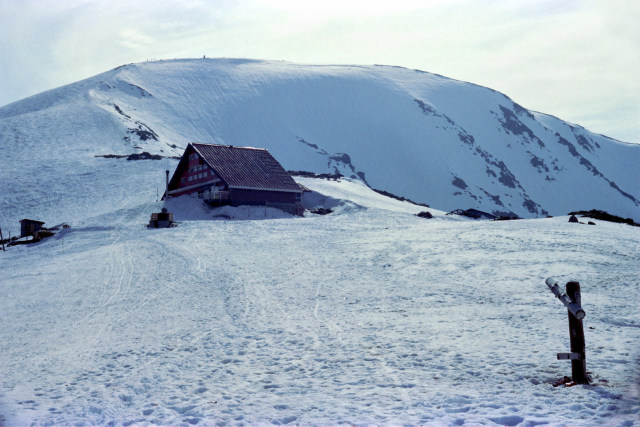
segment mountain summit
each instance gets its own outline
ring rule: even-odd
[[[126,65],[88,79],[36,95],[0,108],[0,151],[3,161],[0,209],[10,220],[72,203],[92,214],[111,203],[100,192],[120,195],[125,206],[127,198],[145,191],[154,197],[165,170],[175,167],[176,160],[138,162],[114,161],[94,156],[109,154],[124,155],[142,151],[167,156],[179,156],[190,141],[266,148],[289,170],[338,173],[359,179],[372,187],[426,203],[438,209],[475,208],[494,213],[533,217],[564,214],[577,209],[601,209],[640,220],[640,146],[617,141],[545,114],[527,110],[497,91],[418,70],[387,66],[316,66],[281,62],[229,59],[195,59],[158,61]]]

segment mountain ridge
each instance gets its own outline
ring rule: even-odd
[[[489,88],[422,71],[386,65],[306,65],[275,61],[235,59],[178,59],[124,65],[95,76],[0,107],[0,136],[3,158],[21,165],[29,161],[31,155],[13,147],[35,150],[51,163],[52,176],[66,175],[56,167],[75,159],[87,169],[102,168],[87,156],[147,151],[170,156],[180,155],[187,143],[196,141],[268,148],[286,169],[341,174],[360,179],[368,185],[442,209],[477,208],[495,213],[532,217],[563,214],[576,209],[601,209],[640,220],[640,174],[634,166],[640,163],[640,146],[599,135],[550,115],[525,109],[506,95]],[[1,177],[23,195],[34,181],[13,179],[19,169],[7,167]],[[12,191],[5,191],[5,207],[13,218],[19,202]],[[87,185],[66,174],[71,189]],[[141,182],[151,180],[152,169],[145,170]]]

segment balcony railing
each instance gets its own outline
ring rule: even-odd
[[[229,200],[229,191],[209,191],[204,193],[204,201],[213,204],[223,204]]]

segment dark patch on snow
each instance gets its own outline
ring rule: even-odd
[[[428,211],[422,211],[415,215],[422,218],[429,219],[433,218],[433,215]]]
[[[338,153],[338,154],[328,157],[332,160],[343,163],[346,165],[352,166],[351,159],[349,155],[345,153]]]
[[[418,99],[414,99],[424,114],[430,116],[442,119],[446,121],[451,127],[457,131],[457,134],[460,141],[472,147],[475,143],[475,138],[468,132],[462,127],[456,123],[449,117],[446,114],[440,113],[432,107],[424,102]]]
[[[458,127],[453,120],[446,115],[439,113],[429,105],[418,99],[413,99],[418,105],[425,115],[428,115],[444,119],[453,126]],[[461,129],[466,133],[461,127]]]
[[[584,135],[574,133],[575,137],[576,137],[576,141],[585,149],[590,152],[591,152],[595,151],[593,147]]]
[[[128,83],[131,89],[135,89],[140,92],[139,93],[139,94],[144,97],[146,96],[150,97],[152,96],[149,92],[138,86],[134,84],[130,83]]]
[[[582,157],[577,150],[574,145],[564,138],[557,132],[555,134],[558,139],[557,141],[562,145],[565,145],[568,149],[571,155],[575,157],[580,159]]]
[[[301,143],[306,145],[319,151],[319,153],[323,154],[328,155],[328,154],[325,150],[321,149],[315,144],[307,142],[306,140],[300,137],[297,137],[297,140]]]
[[[535,141],[542,149],[546,145],[523,123],[520,120],[511,110],[500,105],[500,107],[503,117],[502,119],[498,118],[504,129],[509,133],[516,135],[523,136],[526,142]]]
[[[135,160],[160,160],[164,158],[163,156],[159,155],[153,155],[147,152],[144,152],[140,153],[135,153],[128,156],[127,159],[128,161]]]
[[[514,102],[513,105],[513,109],[515,110],[516,114],[520,115],[524,114],[525,115],[529,118],[531,119],[535,119],[532,113],[528,110],[518,104]]]
[[[310,210],[311,213],[319,215],[325,215],[329,214],[333,212],[333,210],[329,208],[319,207]]]
[[[496,216],[495,221],[508,220],[510,220],[523,219],[520,217],[516,214],[510,211],[504,211],[494,210],[492,213]]]
[[[500,196],[496,195],[494,195],[481,188],[481,189],[485,194],[488,197],[496,204],[499,206],[504,206],[503,202],[501,201]]]
[[[639,204],[638,200],[628,193],[625,192],[619,188],[615,182],[607,180],[612,188],[616,189],[617,191],[625,197],[635,202],[636,206],[637,205]]]
[[[549,168],[545,165],[544,159],[538,157],[532,153],[528,152],[531,156],[531,157],[530,161],[533,167],[537,168],[538,172],[540,173],[545,172],[549,172]]]
[[[570,128],[575,137],[577,142],[584,148],[588,151],[594,152],[593,146],[598,147],[596,148],[601,148],[597,141],[595,141],[589,137],[584,134],[580,129],[585,130],[582,128],[578,128],[569,124]]]
[[[166,158],[174,159],[178,160],[182,157],[178,156],[171,156],[153,155],[147,152],[140,153],[134,153],[127,155],[108,154],[102,155],[96,155],[93,157],[108,158],[108,159],[113,158],[120,159],[125,158],[128,160],[158,160]]]
[[[531,200],[527,198],[524,199],[523,206],[531,213],[536,214],[540,213],[539,211],[540,205]]]
[[[429,205],[422,203],[416,202],[410,199],[400,196],[398,196],[394,194],[387,191],[373,188],[370,188],[374,191],[384,196],[392,198],[396,200],[408,202],[418,206],[430,207]]]
[[[515,189],[516,185],[521,188],[516,178],[501,160],[497,164],[493,164],[498,167],[500,171],[500,176],[497,180],[507,187]]]
[[[461,209],[457,209],[445,214],[448,215],[458,215],[463,216],[474,219],[485,219],[492,220],[496,218],[496,216],[492,214],[475,209],[467,209],[465,210]]]
[[[534,138],[535,136],[531,130],[519,120],[519,119],[511,110],[504,107],[505,106],[500,105],[500,107],[504,120],[500,120],[504,128],[510,133],[516,135],[520,135],[527,134],[530,138]]]
[[[106,154],[104,155],[96,155],[93,157],[110,158],[125,158],[129,156],[127,155],[122,155],[110,154]]]
[[[336,173],[339,173],[337,166],[341,164],[344,167],[350,169],[353,174],[351,177],[355,179],[359,178],[368,186],[369,186],[368,182],[364,178],[364,173],[356,170],[349,155],[345,153],[337,153],[329,157],[328,167],[332,166],[331,161],[335,162],[337,164],[333,166]]]
[[[430,115],[436,115],[436,113],[434,109],[422,101],[418,99],[414,99],[414,100],[425,114]]]
[[[465,190],[468,186],[465,182],[465,181],[458,177],[454,177],[453,182],[452,180],[452,185],[461,189]]]
[[[152,139],[153,140],[158,141],[158,136],[153,130],[143,123],[137,121],[138,128],[129,128],[128,133],[136,134],[140,140],[144,141]]]
[[[504,163],[503,161],[496,161],[493,156],[484,150],[479,147],[476,147],[476,153],[480,154],[488,165],[486,171],[487,175],[496,177],[497,175],[495,171],[491,170],[490,166],[494,166],[500,174],[498,181],[504,185],[510,188],[518,188],[523,189],[522,187],[515,177]]]
[[[611,214],[605,211],[593,209],[589,211],[578,211],[570,212],[569,215],[580,215],[583,217],[587,217],[591,218],[610,222],[627,224],[633,226],[640,227],[640,224],[636,223],[630,218],[625,218]]]
[[[469,145],[474,145],[475,141],[474,137],[468,133],[463,129],[462,128],[462,132],[458,132],[458,136],[461,141]]]
[[[131,119],[131,117],[123,112],[118,105],[114,104],[114,107],[117,112],[125,117],[129,119]]]
[[[335,174],[341,174],[340,169],[347,169],[351,171],[350,177],[356,179],[362,180],[368,187],[369,185],[366,180],[364,171],[358,171],[353,164],[350,156],[346,153],[336,153],[330,156],[328,152],[317,145],[309,142],[301,137],[297,137],[298,142],[299,142],[318,151],[316,152],[327,157],[327,167],[330,171],[332,168]]]
[[[577,150],[574,145],[564,138],[557,132],[555,134],[558,139],[558,143],[567,147],[571,155],[572,155],[578,159],[580,164],[584,166],[595,176],[599,177],[603,179],[609,183],[611,187],[618,191],[622,196],[634,202],[637,207],[640,203],[635,197],[619,188],[615,183],[607,178],[588,160],[580,154]]]

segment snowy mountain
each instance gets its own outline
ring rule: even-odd
[[[640,220],[640,146],[616,141],[547,115],[526,110],[501,93],[483,87],[416,70],[385,66],[316,66],[277,62],[223,59],[161,61],[126,65],[82,81],[61,87],[0,108],[0,148],[1,168],[0,213],[10,222],[37,215],[64,221],[57,211],[68,213],[70,191],[84,196],[73,202],[79,213],[100,214],[110,203],[94,191],[108,180],[110,190],[119,195],[124,207],[134,193],[146,193],[151,201],[162,187],[163,169],[174,169],[175,159],[158,162],[129,162],[93,156],[142,152],[172,156],[180,155],[187,143],[195,141],[267,148],[287,169],[338,173],[359,178],[371,186],[447,211],[459,208],[475,208],[499,214],[512,212],[524,218],[565,214],[572,210],[596,208]]]

